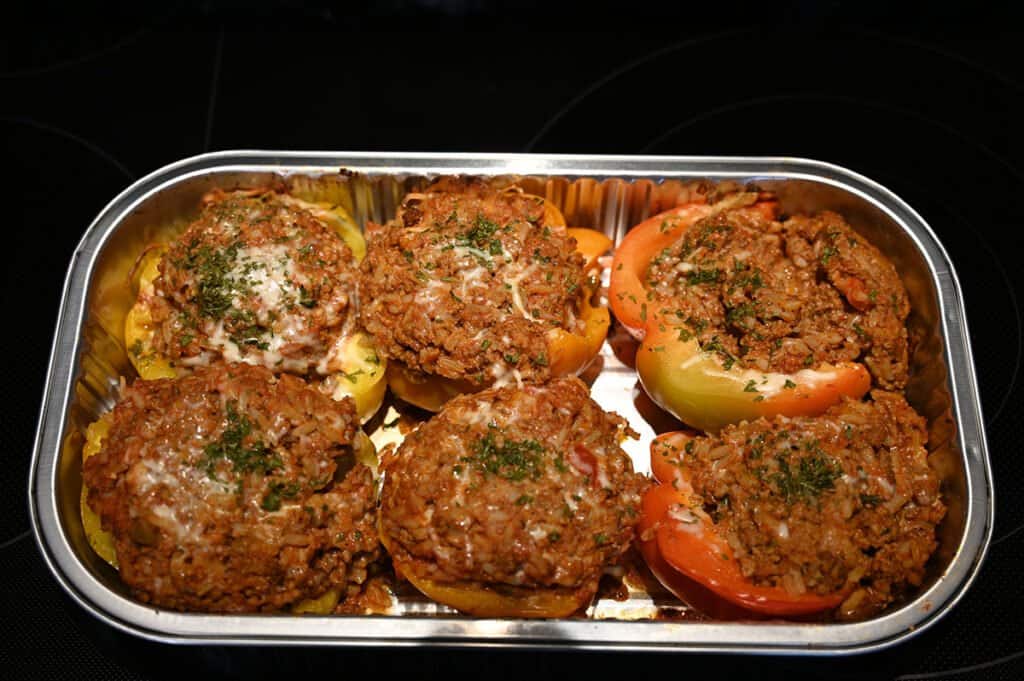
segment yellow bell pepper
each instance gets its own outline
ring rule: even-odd
[[[150,312],[154,296],[154,283],[159,275],[159,264],[166,250],[164,245],[150,247],[136,263],[134,284],[137,290],[136,302],[125,317],[124,338],[130,360],[142,379],[175,378],[179,372],[169,359],[159,354],[153,347],[153,336],[157,329]],[[341,367],[334,379],[334,399],[340,399],[347,395],[353,398],[362,421],[368,421],[381,405],[386,391],[386,360],[375,350],[372,339],[366,333],[356,332],[349,336],[337,356],[341,359]],[[332,227],[350,248],[356,261],[361,261],[366,253],[366,241],[354,221],[342,207],[310,203],[282,195],[282,200],[309,210]]]
[[[84,532],[91,547],[102,559],[115,568],[119,568],[114,538],[108,531],[103,529],[100,517],[88,504],[88,488],[83,483],[80,498],[80,509]],[[113,412],[108,412],[87,427],[82,453],[83,462],[100,451],[111,427]],[[307,599],[296,604],[290,609],[293,614],[331,614],[340,599],[340,590],[335,588],[314,599]],[[375,470],[377,465],[376,451],[370,439],[359,429],[353,443],[354,455],[358,463]]]
[[[390,539],[381,528],[379,532],[382,544],[390,553],[397,573],[430,599],[471,615],[489,618],[511,617],[524,618],[555,618],[568,616],[582,609],[591,601],[597,590],[597,581],[578,588],[558,587],[543,587],[533,588],[508,585],[486,585],[474,582],[441,582],[420,577],[412,567],[395,558]]]
[[[87,502],[88,494],[88,488],[83,484],[80,497],[80,508],[84,530],[88,541],[93,550],[104,560],[114,567],[118,567],[115,544],[112,535],[102,529],[99,515],[89,507]],[[106,413],[86,428],[86,439],[82,452],[82,458],[83,462],[100,451],[103,441],[109,432],[112,419],[112,413]]]

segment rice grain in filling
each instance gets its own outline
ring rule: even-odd
[[[141,601],[179,610],[219,612],[275,611],[338,589],[343,600],[360,592],[369,566],[380,554],[375,525],[374,483],[369,468],[355,462],[353,444],[361,435],[350,399],[335,402],[291,375],[276,378],[265,368],[235,364],[201,368],[185,378],[136,382],[126,389],[112,414],[112,425],[100,451],[83,464],[83,479],[89,490],[88,503],[114,538],[121,577]]]
[[[894,266],[837,214],[827,211],[814,216],[795,215],[781,222],[768,219],[759,211],[740,208],[726,210],[696,223],[682,238],[654,258],[648,270],[646,285],[659,309],[664,309],[683,340],[696,339],[704,350],[717,352],[727,367],[734,365],[764,371],[791,373],[827,362],[859,361],[866,365],[876,386],[891,390],[904,388],[909,373],[906,322],[909,311],[908,297]]]
[[[394,221],[371,232],[368,254],[361,267],[361,322],[385,354],[418,371],[454,379],[467,379],[484,387],[515,372],[521,378],[540,382],[549,376],[546,334],[555,327],[579,334],[584,329],[579,317],[583,298],[594,294],[596,284],[585,276],[583,259],[563,227],[545,223],[543,200],[514,189],[498,189],[479,180],[446,179],[424,193],[407,195]]]
[[[336,370],[330,352],[355,321],[351,310],[356,280],[356,264],[350,249],[316,212],[319,208],[270,191],[253,190],[209,195],[198,219],[171,245],[161,260],[150,308],[158,329],[153,341],[155,351],[176,363],[188,366],[204,365],[215,359],[262,365],[279,372],[328,374]]]
[[[630,460],[618,445],[628,427],[619,416],[605,412],[589,397],[586,386],[576,378],[562,378],[541,386],[509,387],[458,397],[406,439],[396,452],[384,457],[381,521],[396,564],[422,578],[443,582],[469,582],[535,587],[596,585],[604,567],[615,563],[631,544],[645,479],[633,472]]]
[[[874,390],[871,401],[845,400],[819,417],[761,419],[726,427],[716,436],[695,436],[681,452],[667,446],[654,456],[666,456],[687,471],[700,510],[707,514],[730,545],[743,575],[758,585],[781,586],[794,595],[807,592],[823,595],[846,589],[851,593],[840,613],[855,617],[876,612],[923,579],[925,564],[937,545],[935,529],[944,516],[939,477],[927,461],[925,422],[899,394]]]

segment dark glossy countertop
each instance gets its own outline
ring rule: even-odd
[[[591,674],[614,678],[706,674],[714,677],[1024,679],[1024,511],[1020,502],[1022,415],[1020,297],[1024,290],[1019,233],[1024,221],[1024,61],[1017,58],[1024,33],[1008,31],[1016,17],[965,15],[945,10],[930,18],[805,3],[770,17],[737,12],[733,28],[712,24],[706,15],[641,17],[630,4],[591,3],[544,21],[540,3],[525,2],[499,22],[481,2],[392,2],[348,14],[337,8],[292,9],[285,19],[191,3],[158,15],[66,16],[55,25],[9,23],[0,30],[0,128],[8,169],[2,300],[9,323],[0,338],[0,380],[6,405],[0,428],[7,464],[0,473],[0,667],[5,678],[229,678],[398,673],[420,677],[485,675],[516,679]],[[994,541],[977,583],[948,617],[909,643],[878,654],[828,660],[782,658],[390,649],[241,649],[174,647],[141,641],[101,625],[69,600],[48,573],[30,536],[25,494],[34,430],[63,277],[74,246],[99,209],[130,182],[162,165],[204,151],[236,148],[287,149],[781,155],[813,157],[849,167],[888,186],[921,213],[945,244],[958,270],[967,305],[997,491]]]

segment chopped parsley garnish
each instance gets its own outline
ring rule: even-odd
[[[859,498],[862,506],[869,508],[877,506],[884,501],[882,497],[871,494],[860,494]]]
[[[745,329],[749,327],[749,322],[745,321],[750,317],[754,317],[756,313],[755,305],[751,302],[745,302],[737,306],[730,308],[727,313],[726,318],[728,322],[734,325]]]
[[[714,284],[719,282],[722,274],[721,270],[717,268],[707,269],[698,268],[687,275],[687,284],[692,286],[702,284]]]
[[[788,505],[801,501],[808,502],[816,500],[821,493],[834,488],[835,480],[842,476],[842,470],[838,463],[829,458],[822,450],[812,443],[811,453],[800,459],[795,471],[791,467],[787,456],[778,457],[778,471],[771,478]]]
[[[299,304],[307,308],[311,308],[315,306],[317,302],[316,298],[303,286],[300,286],[300,291]]]
[[[820,259],[821,265],[827,265],[830,259],[835,256],[839,254],[839,250],[835,247],[830,245],[824,247]]]
[[[287,482],[275,481],[270,483],[268,491],[264,495],[261,505],[262,509],[269,512],[279,511],[281,505],[281,500],[294,498],[301,489],[301,485],[296,482]]]
[[[725,235],[733,231],[733,227],[729,225],[708,224],[702,227],[697,240],[697,245],[708,249],[713,251],[716,247],[715,242],[710,239],[716,233]]]
[[[493,237],[501,225],[488,219],[481,214],[478,214],[471,228],[457,239],[457,245],[469,248],[475,248],[493,255],[501,255],[504,251],[500,240]]]
[[[197,290],[192,302],[198,306],[201,316],[212,319],[220,319],[232,306],[232,301],[237,294],[246,292],[248,285],[245,280],[236,280],[232,274],[241,244],[237,242],[223,249],[215,249],[206,244],[196,249],[194,241],[189,247],[187,255],[179,264],[185,269],[195,271],[197,279]]]
[[[250,310],[241,311],[233,308],[225,320],[225,327],[229,332],[229,339],[239,346],[254,346],[262,350],[267,350],[270,346],[262,337],[271,331],[256,321],[256,315]]]
[[[760,270],[756,269],[751,272],[745,269],[731,279],[729,293],[738,288],[749,287],[752,291],[764,287],[764,283],[761,274]]]
[[[797,384],[791,380],[787,378],[783,386],[784,389],[793,389],[797,387]]]
[[[197,466],[205,471],[210,479],[216,479],[215,469],[219,461],[226,459],[231,462],[233,472],[238,473],[258,472],[265,475],[284,466],[282,460],[260,440],[250,439],[249,445],[244,442],[252,433],[252,424],[245,416],[238,413],[236,401],[229,401],[226,406],[227,425],[218,440],[205,446],[203,456]]]
[[[465,458],[484,473],[498,476],[511,481],[520,481],[528,478],[534,480],[539,478],[543,469],[542,455],[545,450],[540,443],[533,439],[514,440],[505,436],[502,430],[491,424],[486,435],[473,443],[473,455]]]
[[[736,358],[730,353],[726,349],[722,344],[718,336],[714,335],[711,340],[700,345],[702,351],[707,352],[715,352],[722,356],[723,360],[723,369],[728,370],[736,363]]]
[[[358,369],[351,372],[338,371],[345,379],[354,384],[358,382],[358,376],[362,375],[366,372],[360,369]]]

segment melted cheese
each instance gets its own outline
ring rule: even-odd
[[[514,277],[507,278],[506,282],[511,288],[514,305],[526,319],[534,321],[534,319],[524,306],[519,286],[520,282],[538,268],[536,264],[531,264]]]
[[[448,294],[449,288],[447,284],[435,279],[431,279],[426,282],[426,286],[420,289],[416,294],[414,298],[416,305],[433,310],[437,309],[438,305]]]

